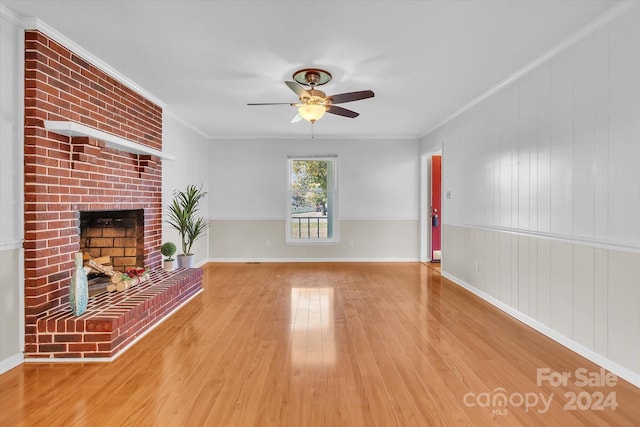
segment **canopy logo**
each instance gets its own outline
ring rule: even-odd
[[[614,410],[618,407],[616,392],[602,389],[617,386],[618,377],[602,368],[597,371],[590,371],[585,368],[578,368],[573,371],[560,372],[547,368],[537,368],[536,375],[536,386],[541,387],[566,388],[580,387],[585,389],[577,391],[567,391],[562,394],[558,393],[558,397],[562,396],[563,410],[574,411],[602,411],[607,409]],[[493,415],[508,415],[511,408],[524,408],[524,412],[535,411],[541,414],[548,412],[555,397],[556,393],[530,392],[514,392],[508,393],[505,388],[499,387],[489,391],[477,393],[469,392],[463,396],[463,404],[468,407],[477,407],[490,408]]]
[[[472,392],[466,393],[463,398],[463,403],[468,407],[477,407],[492,408],[492,413],[496,415],[505,415],[509,413],[509,407],[524,407],[525,411],[535,410],[539,413],[546,413],[549,409],[554,397],[553,393],[547,396],[543,393],[530,392],[522,393],[517,392],[507,393],[506,389],[499,387],[490,392],[483,392],[476,394]]]

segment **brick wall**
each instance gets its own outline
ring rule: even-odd
[[[25,201],[25,281],[26,353],[38,351],[36,321],[39,316],[68,303],[68,287],[73,265],[73,253],[79,250],[79,211],[137,209],[144,210],[144,267],[159,268],[162,262],[160,253],[162,212],[161,188],[162,160],[153,156],[137,155],[105,147],[102,142],[91,138],[70,138],[44,130],[43,120],[72,120],[159,150],[162,149],[162,109],[38,31],[25,31],[25,137],[24,141]]]

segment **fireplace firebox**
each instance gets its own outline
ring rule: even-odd
[[[144,259],[143,255],[144,241],[144,210],[97,211],[81,211],[80,216],[80,250],[94,258],[107,256],[111,257],[113,267],[123,271],[137,266],[143,266]]]
[[[110,264],[115,270],[124,271],[136,267],[143,267],[144,259],[144,213],[143,209],[132,210],[80,211],[80,251],[89,257],[94,258],[110,257]],[[94,295],[104,291],[109,283],[108,277],[99,273],[89,273],[89,283],[90,295]]]

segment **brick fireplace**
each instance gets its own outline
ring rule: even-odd
[[[82,347],[95,350],[70,351],[68,345],[51,347],[58,339],[61,343],[71,338],[59,336],[46,327],[49,318],[64,314],[68,306],[68,287],[73,266],[73,254],[81,250],[95,253],[104,248],[93,247],[91,240],[99,237],[80,234],[81,223],[92,220],[96,225],[101,215],[91,213],[98,211],[115,213],[116,217],[123,211],[136,212],[135,219],[125,219],[136,223],[135,236],[125,236],[136,239],[128,258],[122,245],[122,257],[114,256],[118,262],[131,263],[155,270],[161,267],[162,219],[162,157],[114,148],[103,141],[89,136],[70,136],[45,129],[45,121],[72,122],[158,151],[162,149],[162,109],[41,32],[27,30],[25,34],[25,128],[24,132],[25,214],[25,354],[27,358],[112,356],[118,349],[103,346],[103,352],[98,352],[96,346]],[[129,337],[115,338],[118,343],[130,341]],[[112,228],[105,233],[118,234],[123,231]],[[104,251],[118,252],[119,247]],[[98,233],[97,226],[88,233]],[[93,242],[101,246],[106,240]],[[153,316],[162,316],[162,310]]]

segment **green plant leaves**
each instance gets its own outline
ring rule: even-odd
[[[208,227],[207,221],[202,217],[196,217],[200,202],[208,192],[203,191],[202,186],[188,185],[184,191],[175,190],[172,202],[168,206],[168,216],[167,223],[179,232],[181,240],[183,254],[190,255],[192,246],[195,241],[204,235]]]

